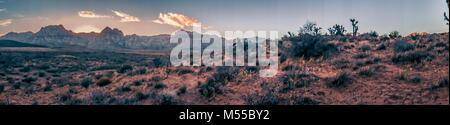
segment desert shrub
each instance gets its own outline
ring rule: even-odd
[[[295,65],[287,65],[283,67],[282,70],[283,71],[289,71],[296,70],[300,70],[300,67],[299,67]]]
[[[145,81],[143,80],[136,80],[134,81],[133,82],[134,87],[135,86],[139,86],[143,84],[142,83]]]
[[[82,87],[87,88],[92,84],[93,84],[93,82],[91,78],[85,78],[81,80],[80,84]]]
[[[95,75],[95,79],[98,80],[103,77],[103,74],[97,74],[99,75]]]
[[[441,87],[447,87],[448,89],[449,85],[449,81],[448,77],[449,79],[448,75],[446,78],[442,78],[438,83],[438,86]]]
[[[321,35],[320,29],[321,30],[322,28],[318,26],[317,25],[317,24],[313,22],[307,22],[307,23],[302,26],[304,27],[301,27],[299,31],[299,35],[310,35],[314,36]]]
[[[375,31],[371,31],[367,33],[370,37],[378,37],[380,35]]]
[[[391,58],[392,62],[397,64],[408,63],[420,63],[424,61],[429,61],[434,59],[435,57],[432,55],[426,52],[418,51],[415,51],[411,52],[395,54],[394,57]]]
[[[50,85],[44,85],[42,89],[42,91],[46,92],[51,91],[52,91],[52,86]]]
[[[62,87],[67,85],[72,86],[81,84],[77,81],[75,81],[67,77],[63,77],[61,78],[54,78],[51,80],[51,84],[53,85],[57,85],[58,87]]]
[[[407,77],[405,73],[401,73],[399,74],[395,77],[395,78],[399,80],[403,80],[401,81],[407,80]]]
[[[135,95],[135,99],[139,101],[147,99],[147,98],[150,96],[141,92],[137,92]]]
[[[177,95],[179,96],[186,93],[187,89],[187,87],[185,86],[180,87],[177,91]]]
[[[286,54],[280,53],[279,58],[280,63],[281,63],[285,62],[288,58]]]
[[[429,88],[430,91],[432,91],[436,90],[440,88],[447,88],[448,90],[449,86],[448,87],[449,83],[448,76],[446,77],[441,79],[436,83],[438,84],[433,85],[430,87]]]
[[[137,72],[138,74],[142,75],[147,73],[147,69],[145,68],[140,68],[142,69],[138,69]]]
[[[152,81],[158,82],[163,80],[163,78],[159,76],[155,76],[151,78],[151,82]]]
[[[121,67],[117,65],[107,64],[105,65],[101,65],[103,66],[93,67],[95,68],[91,69],[93,71],[106,70],[117,69]]]
[[[427,51],[435,51],[439,54],[446,53],[448,53],[449,49],[448,43],[438,42],[439,43],[431,44],[427,49]]]
[[[21,89],[19,88],[23,85],[22,84],[21,82],[16,82],[11,86],[15,89]]]
[[[344,36],[344,35],[346,31],[344,26],[336,24],[337,25],[333,25],[335,26],[329,28],[328,30],[330,35],[335,36]]]
[[[211,67],[204,67],[206,68],[201,68],[199,72],[199,74],[201,74],[212,71],[214,69]]]
[[[377,40],[378,36],[378,34],[375,34],[376,35],[374,36],[371,35],[375,35],[373,34],[367,33],[363,33],[359,35],[358,34],[358,39],[361,40],[366,40],[373,41]]]
[[[229,81],[233,79],[235,74],[236,74],[236,70],[235,70],[232,68],[222,68],[218,67],[217,72],[210,78],[209,78],[205,84],[199,86],[199,91],[201,95],[209,98],[213,97],[217,94],[222,94],[223,92],[223,86],[227,84],[228,82]]]
[[[422,80],[423,79],[419,76],[413,76],[410,81],[413,83],[420,83]]]
[[[361,67],[368,65],[368,64],[365,63],[365,61],[357,61],[356,64],[357,65],[351,68],[354,70],[356,70],[360,68]]]
[[[1,94],[4,90],[5,86],[2,84],[0,84],[0,92]]]
[[[6,99],[1,99],[0,101],[0,105],[14,105],[16,104],[11,101],[12,100]]]
[[[66,94],[58,94],[57,96],[57,100],[61,102],[65,102],[70,100],[72,97],[71,95],[64,93]]]
[[[263,95],[256,95],[258,94],[250,95],[245,97],[246,103],[248,105],[277,105],[281,102],[278,96],[273,92],[269,92]]]
[[[359,50],[363,52],[370,51],[371,49],[372,48],[368,45],[364,45],[360,47]]]
[[[179,102],[175,99],[176,98],[170,95],[162,94],[164,95],[160,95],[158,98],[158,101],[159,105],[177,105],[178,103]]]
[[[372,57],[370,58],[366,58],[368,59],[358,61],[356,62],[356,66],[358,66],[358,68],[361,67],[373,64],[379,63],[381,60],[380,58],[376,57]]]
[[[404,52],[414,50],[414,45],[411,44],[405,41],[401,40],[394,43],[394,48],[395,52]]]
[[[223,85],[217,82],[210,80],[208,80],[207,83],[200,86],[198,87],[200,88],[199,91],[202,96],[210,98],[215,96],[217,94],[222,94],[223,92],[223,87],[222,89]]]
[[[32,86],[25,86],[24,90],[25,94],[29,94],[28,95],[36,93],[35,92],[35,88]]]
[[[365,76],[370,76],[368,77],[375,75],[376,74],[376,70],[375,69],[370,67],[371,68],[367,68],[361,69],[358,73],[358,75]]]
[[[214,73],[212,77],[217,81],[223,81],[221,82],[225,84],[229,81],[233,80],[238,73],[239,75],[239,69],[231,67],[217,67],[216,69],[216,73]]]
[[[206,67],[205,71],[206,69],[206,72],[212,71],[214,69],[211,67]]]
[[[31,68],[28,66],[26,66],[18,70],[21,72],[27,72],[31,71]]]
[[[104,76],[108,78],[112,78],[114,76],[114,72],[113,71],[109,71],[107,72],[102,76]]]
[[[15,82],[14,78],[10,77],[6,77],[6,81],[9,81],[7,82],[11,84],[15,83]]]
[[[335,44],[329,43],[321,36],[316,36],[304,35],[304,36],[292,38],[291,39],[293,45],[291,48],[287,49],[288,53],[294,56],[295,57],[314,58],[325,57],[325,58],[329,57],[333,54],[337,53],[338,52],[338,48]]]
[[[102,78],[100,79],[96,82],[96,84],[97,86],[102,87],[110,84],[111,83],[113,82],[108,78]]]
[[[166,86],[163,82],[157,82],[156,84],[155,82],[154,88],[157,89],[162,89],[167,88],[167,84]]]
[[[74,98],[70,98],[68,101],[62,102],[66,105],[78,105],[82,104],[82,100]]]
[[[245,66],[245,71],[250,72],[254,72],[252,73],[257,72],[259,71],[259,67],[255,66],[247,66],[246,68]]]
[[[376,49],[377,50],[386,50],[387,48],[386,44],[384,43],[382,43],[378,45]]]
[[[47,70],[51,68],[50,64],[46,63],[39,65],[35,68],[37,68],[41,70]]]
[[[60,69],[56,68],[49,68],[51,69],[47,69],[46,72],[51,73],[61,73],[62,71]]]
[[[417,48],[425,48],[426,46],[426,44],[424,43],[418,43],[414,46]]]
[[[357,54],[353,56],[353,58],[360,59],[366,58],[370,56],[370,54],[366,52],[360,52],[362,53],[357,53]]]
[[[338,60],[337,60],[333,62],[333,65],[337,68],[343,69],[341,68],[346,68],[350,67],[351,63],[350,61],[342,59]]]
[[[408,36],[413,40],[418,40],[420,36],[420,34],[416,33],[414,33]]]
[[[72,87],[70,87],[66,93],[72,94],[76,94],[80,92],[76,89]]]
[[[377,57],[373,57],[366,59],[366,62],[364,63],[369,64],[375,64],[381,62],[381,58]]]
[[[118,69],[117,70],[118,73],[124,73],[130,71],[134,70],[133,69],[133,66],[129,65],[124,65],[122,66]]]
[[[344,36],[343,37],[339,37],[339,41],[342,42],[349,42],[350,40],[348,37]]]
[[[390,32],[388,36],[389,36],[389,38],[393,39],[401,37],[400,33],[397,31],[393,31],[391,32]]]
[[[57,97],[57,101],[58,101],[64,105],[78,105],[82,103],[82,101],[71,96],[70,93],[62,93],[64,94],[59,94],[55,97]]]
[[[293,103],[291,104],[296,105],[316,105],[320,104],[320,102],[308,97],[296,97],[293,99]]]
[[[116,90],[118,93],[129,92],[133,90],[128,86],[121,86],[116,89]]]
[[[194,73],[194,71],[188,68],[179,68],[174,71],[177,72],[178,75],[182,75],[192,73]]]
[[[46,74],[44,73],[46,72],[40,71],[37,73],[38,77],[45,77]]]
[[[36,81],[38,79],[31,77],[27,77],[23,79],[22,78],[22,82],[27,83],[31,83]]]
[[[318,77],[308,73],[300,72],[287,72],[283,77],[282,76],[280,80],[286,87],[282,90],[285,92],[287,91],[285,90],[290,90],[296,88],[301,88],[309,86],[311,84],[319,79]]]
[[[201,95],[209,98],[214,97],[215,97],[216,94],[222,94],[223,92],[223,87],[227,82],[228,80],[226,76],[221,73],[216,73],[213,77],[208,79],[206,83],[207,84],[200,85],[199,88],[200,88],[199,91]]]
[[[88,104],[97,105],[109,105],[114,104],[114,103],[116,100],[116,98],[115,98],[111,95],[104,92],[98,91],[93,91],[95,92],[91,92],[90,95],[89,100],[87,102]]]
[[[350,74],[346,72],[342,73],[340,73],[337,77],[332,79],[331,81],[327,83],[327,86],[331,88],[340,88],[345,87],[350,84],[351,84],[352,80]]]
[[[157,57],[159,58],[155,58],[151,61],[153,62],[153,66],[157,68],[167,66],[169,65],[169,62],[166,60],[162,58],[161,58]]]
[[[443,49],[448,51],[449,49],[449,48],[448,44],[447,44],[443,42],[437,42],[439,43],[435,43],[431,45],[427,48],[428,51],[435,50],[435,48],[445,48]]]

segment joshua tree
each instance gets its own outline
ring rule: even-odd
[[[323,28],[320,27],[316,27],[312,30],[314,30],[314,35],[319,35],[320,34],[320,30]]]
[[[304,25],[302,25],[304,26],[300,28],[299,34],[302,35],[306,34],[313,35],[313,36],[320,35],[320,31],[322,28],[317,26],[317,24],[312,22],[308,22]]]
[[[444,18],[446,22],[447,20],[446,24],[449,25],[449,18],[445,12],[444,13]],[[450,5],[449,0],[446,0],[449,10],[450,10]]]
[[[338,35],[342,36],[344,35],[346,31],[344,27],[344,26],[336,24],[337,25],[335,25],[332,27],[328,29],[330,35]]]
[[[356,25],[359,23],[356,19],[350,19],[351,23],[352,23],[353,31],[353,36],[356,36],[359,29],[360,28]]]
[[[291,32],[288,32],[289,37],[295,37],[295,34]]]

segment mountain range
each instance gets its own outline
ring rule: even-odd
[[[120,30],[115,28],[106,27],[99,33],[92,32],[90,33],[76,33],[66,29],[63,25],[51,25],[43,27],[36,33],[30,32],[23,32],[19,33],[13,32],[8,33],[5,35],[0,37],[0,40],[12,40],[30,44],[41,45],[51,47],[82,47],[92,49],[108,50],[121,49],[128,49],[157,50],[166,50],[171,48],[176,45],[169,43],[170,35],[165,34],[161,35],[151,36],[126,35]]]
[[[0,47],[46,47],[44,46],[31,44],[27,43],[23,43],[11,40],[0,40]]]

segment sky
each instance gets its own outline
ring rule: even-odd
[[[450,28],[444,23],[443,13],[449,11],[444,0],[0,0],[0,35],[10,32],[23,32],[28,31],[37,32],[42,26],[62,24],[68,29],[77,32],[98,32],[107,26],[120,29],[126,34],[151,35],[168,34],[178,29],[189,29],[193,24],[201,23],[204,30],[215,30],[220,32],[237,30],[244,31],[252,30],[277,31],[284,35],[289,31],[297,32],[305,22],[315,22],[325,30],[335,24],[340,24],[346,27],[347,31],[351,30],[350,18],[356,18],[359,22],[360,32],[376,31],[383,34],[396,30],[404,34],[415,32],[427,32],[431,33],[448,32]]]

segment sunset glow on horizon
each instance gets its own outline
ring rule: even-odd
[[[36,32],[43,26],[63,24],[67,29],[77,32],[99,32],[106,27],[118,28],[128,35],[132,34],[147,35],[168,34],[178,29],[189,28],[196,23],[201,23],[204,28],[218,31],[253,30],[274,30],[284,34],[289,31],[295,32],[306,22],[316,22],[323,30],[339,23],[349,29],[351,26],[348,18],[357,18],[360,22],[361,32],[376,31],[383,34],[396,30],[403,34],[408,34],[414,32],[427,32],[432,33],[445,32],[449,30],[443,19],[443,13],[448,11],[444,0],[327,0],[246,0],[242,1],[232,0],[223,1],[209,0],[167,0],[163,1],[143,0],[131,0],[127,1],[115,0],[98,0],[94,1],[88,0],[1,0],[0,5],[0,34],[5,34],[9,32],[24,32],[29,31]]]

